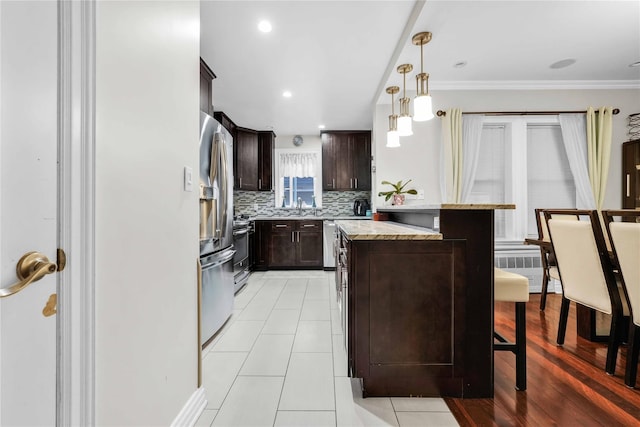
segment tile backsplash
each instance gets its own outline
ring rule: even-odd
[[[272,216],[276,217],[289,216],[298,216],[298,210],[289,208],[285,209],[275,207],[275,192],[241,191],[234,191],[234,203],[235,215],[245,214],[251,216]],[[371,191],[329,191],[322,193],[322,200],[323,208],[317,210],[317,216],[353,216],[353,204],[356,199],[366,199],[371,203]],[[302,216],[313,216],[312,209],[302,209]]]

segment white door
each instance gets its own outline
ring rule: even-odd
[[[1,0],[0,5],[0,250],[0,288],[6,288],[18,282],[15,269],[18,261],[26,252],[39,251],[52,261],[56,261],[58,213],[57,158],[58,124],[58,93],[57,1],[7,1]],[[49,274],[16,294],[0,299],[0,426],[34,425],[41,426],[56,425],[56,375],[57,317],[51,306],[43,312],[51,295],[56,294],[58,274]]]

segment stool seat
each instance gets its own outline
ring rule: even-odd
[[[529,302],[529,282],[527,278],[521,275],[496,268],[494,270],[494,300],[497,301],[522,302]]]
[[[493,334],[495,339],[493,347],[494,351],[509,351],[514,353],[516,357],[516,389],[522,391],[526,390],[527,385],[526,376],[526,304],[529,300],[529,282],[527,278],[521,275],[494,268],[494,301],[515,302],[515,331],[516,333],[515,342],[510,342],[506,339],[498,332],[494,330]]]

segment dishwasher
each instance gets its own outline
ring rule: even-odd
[[[336,225],[334,220],[323,220],[323,258],[324,262],[323,265],[325,271],[330,271],[335,270],[336,264],[335,256],[334,251],[334,245],[336,230]]]

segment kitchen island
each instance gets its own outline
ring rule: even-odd
[[[493,251],[494,209],[511,209],[513,205],[439,205],[422,208],[377,209],[388,214],[394,223],[373,221],[366,223],[371,229],[363,233],[363,226],[347,221],[337,221],[341,236],[340,242],[345,266],[342,276],[346,282],[347,306],[347,346],[349,375],[363,379],[363,396],[441,396],[479,398],[493,397]],[[394,236],[389,227],[404,227],[404,232]]]

